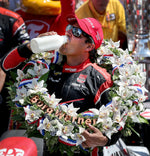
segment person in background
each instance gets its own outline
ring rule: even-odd
[[[21,10],[16,11],[16,14],[11,11],[5,12],[3,8],[1,9],[0,10],[1,11],[5,13],[7,12],[9,14],[7,18],[4,21],[7,19],[9,20],[8,23],[2,23],[4,28],[1,29],[3,37],[0,40],[0,59],[4,56],[3,60],[6,56],[7,59],[5,59],[5,63],[1,64],[1,68],[5,67],[6,71],[6,73],[4,73],[0,68],[0,79],[1,77],[0,87],[1,93],[0,100],[2,104],[1,107],[4,107],[0,109],[1,119],[6,118],[2,122],[4,126],[0,129],[0,135],[6,130],[7,130],[8,126],[10,110],[8,110],[8,105],[7,107],[5,103],[6,99],[1,99],[7,96],[7,90],[5,85],[4,87],[4,82],[9,80],[9,69],[19,65],[22,61],[23,62],[32,55],[32,52],[27,53],[25,52],[29,50],[25,50],[21,47],[24,47],[24,43],[22,46],[18,47],[16,46],[24,41],[29,41],[29,37],[31,40],[32,38],[37,36],[41,33],[47,32],[51,30],[55,30],[58,34],[63,35],[65,32],[65,28],[67,24],[66,20],[66,16],[69,14],[74,14],[75,12],[75,1],[73,0],[62,0],[61,3],[61,8],[60,6],[61,13],[56,15],[36,14],[36,12],[35,11],[33,15],[33,11],[29,13],[25,11]],[[9,59],[15,59],[14,63],[10,62]],[[3,34],[3,30],[7,29],[6,34]],[[8,2],[8,0],[4,1],[6,7],[6,1]],[[23,4],[23,0],[19,2],[21,2],[22,6]],[[25,0],[24,2],[28,2],[29,1]],[[10,32],[8,30],[9,28]],[[14,47],[14,49],[11,48]],[[7,77],[6,75],[7,72]]]
[[[9,6],[9,1],[7,0],[0,0],[0,7],[7,8],[8,10]]]
[[[0,59],[9,51],[13,48],[20,44],[24,43],[25,41],[29,41],[30,39],[28,34],[26,30],[26,26],[24,22],[24,21],[20,15],[14,12],[2,7],[0,7]]]
[[[119,0],[125,9],[125,4],[126,0]]]
[[[69,25],[66,28],[66,32],[65,34],[68,38],[68,42],[61,46],[58,52],[63,56],[63,60],[61,64],[53,64],[54,70],[50,70],[49,77],[47,83],[47,87],[51,96],[55,92],[56,98],[62,98],[61,103],[69,104],[73,102],[74,107],[79,107],[78,114],[91,108],[99,108],[103,104],[107,104],[109,101],[109,89],[113,84],[110,73],[109,75],[106,70],[100,67],[94,63],[96,56],[97,49],[101,46],[103,39],[103,33],[101,25],[95,18],[91,18],[79,19],[75,16],[70,15],[67,19]],[[108,145],[114,144],[120,136],[120,134],[116,133],[112,136],[111,140],[109,139],[96,128],[90,125],[89,126],[93,133],[91,133],[87,130],[83,131],[83,135],[86,139],[86,141],[82,143],[83,148],[87,148],[91,147],[95,148],[98,146],[102,147]],[[27,45],[19,46],[21,51],[25,51],[31,55],[32,53],[30,47],[30,43],[25,44]],[[10,57],[5,57],[1,62],[1,64],[4,64],[7,59],[13,65],[15,61]],[[48,32],[43,34],[39,35],[39,37],[44,36],[53,35],[57,32]],[[3,66],[3,71],[6,72],[6,70],[11,70],[12,66],[11,64],[11,68],[7,67],[7,69]],[[61,73],[56,75],[55,73]]]
[[[24,20],[27,27],[27,29],[31,39],[37,37],[39,34],[51,31],[56,31],[59,35],[63,35],[65,33],[65,29],[67,25],[66,18],[68,14],[75,14],[75,0],[65,0],[51,1],[43,3],[38,3],[41,1],[36,0],[30,1],[26,0],[22,0],[21,3],[21,7],[15,10],[17,13],[21,15]],[[58,7],[55,8],[53,8],[55,7],[49,4],[51,3],[57,3],[54,5]],[[46,10],[45,8],[46,5]]]
[[[22,3],[20,1],[22,0],[9,0],[9,9],[13,11],[14,11],[18,8],[20,7],[20,3]]]
[[[115,42],[118,42],[116,41],[120,40],[120,47],[124,49],[128,48],[127,47],[127,42],[126,29],[125,10],[123,6],[120,2],[119,0],[87,0],[84,4],[77,9],[75,13],[76,13],[77,17],[81,19],[82,18],[91,17],[97,19],[102,25],[103,32],[104,36],[104,39],[111,39]]]
[[[75,0],[76,2],[76,8],[74,9],[78,9],[86,0]]]
[[[7,56],[8,52],[11,57],[11,52],[16,46],[24,44],[28,42],[29,42],[30,38],[27,32],[25,24],[21,16],[18,14],[5,8],[1,7],[0,8],[0,61],[6,54]],[[11,78],[8,72],[7,76],[0,67],[0,80],[1,78],[0,85],[0,92],[1,98],[0,103],[1,101],[0,108],[0,122],[2,126],[1,125],[0,132],[0,136],[8,127],[9,117],[10,111],[8,106],[6,102],[6,98],[8,94],[5,83],[6,82]],[[15,56],[11,58],[15,60],[16,62],[17,56],[18,55],[13,55]],[[5,62],[6,67],[9,63],[10,62]]]

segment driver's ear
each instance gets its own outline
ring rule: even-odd
[[[95,44],[93,43],[87,43],[87,46],[86,51],[90,51],[94,49],[95,48]]]

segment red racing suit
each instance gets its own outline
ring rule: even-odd
[[[70,104],[72,101],[75,107],[79,107],[80,109],[78,113],[88,110],[90,108],[99,108],[102,104],[106,104],[108,103],[110,99],[108,99],[108,91],[110,87],[111,87],[113,83],[111,79],[111,75],[107,73],[108,72],[104,69],[95,64],[91,63],[89,59],[77,66],[69,66],[65,63],[62,67],[59,65],[53,65],[53,70],[50,70],[49,78],[47,83],[49,92],[51,94],[55,93],[56,97],[58,98],[62,98],[61,103],[63,103]]]
[[[0,7],[0,60],[12,50],[13,51],[12,49],[19,45],[29,41],[29,36],[27,32],[25,24],[21,16],[18,14],[14,12],[4,8]],[[0,131],[0,135],[5,131],[8,129],[8,125],[10,113],[9,107],[7,103],[6,102],[8,93],[8,89],[6,89],[7,84],[4,82],[8,82],[11,78],[11,75],[9,74],[6,75],[6,78],[4,74],[0,74],[1,84],[1,91],[0,95],[1,99],[0,102],[0,122],[2,126],[1,125]],[[6,66],[9,66],[11,63],[16,61],[17,57],[16,53],[15,52],[13,56],[11,62],[8,61],[6,62]],[[0,71],[1,73],[1,69]]]
[[[62,99],[60,103],[61,104],[68,104],[73,103],[74,107],[80,107],[78,113],[88,110],[90,108],[95,108],[99,109],[103,104],[107,104],[111,99],[109,99],[109,94],[108,96],[109,89],[113,84],[110,74],[107,73],[105,69],[102,68],[95,64],[91,63],[89,59],[77,66],[69,66],[63,62],[62,65],[58,64],[59,60],[58,58],[60,58],[58,53],[56,53],[50,65],[50,69],[54,69],[50,71],[49,76],[47,82],[47,87],[50,95],[55,94],[57,98],[61,98]],[[12,58],[13,57],[7,57],[2,60],[2,66],[4,71],[11,70],[10,66],[13,68],[17,65],[16,61],[12,61]],[[21,45],[23,46],[19,46],[19,50],[17,51],[16,52],[18,59],[25,59],[24,55],[28,56],[32,55],[32,52],[27,49],[26,45]],[[117,141],[121,134],[119,132],[112,135],[111,140],[108,141],[107,146],[113,144]],[[7,70],[5,65],[8,60],[9,63],[9,59],[11,63],[12,62],[12,65],[8,66],[7,65]],[[26,54],[24,53],[26,50]]]
[[[55,64],[51,63],[50,65],[50,71],[49,76],[47,82],[47,88],[50,94],[50,95],[55,94],[56,98],[61,98],[60,104],[68,104],[73,103],[74,107],[79,108],[78,113],[80,113],[86,111],[91,108],[95,108],[99,109],[102,105],[105,105],[111,101],[111,97],[109,95],[109,91],[110,87],[112,87],[113,83],[111,79],[111,75],[103,68],[94,63],[92,63],[89,59],[77,66],[70,66],[65,63],[62,63],[62,65]],[[118,133],[114,133],[111,138],[111,141],[109,138],[108,141],[107,146],[114,144],[118,139],[121,135],[119,131]],[[52,67],[53,70],[51,70]]]
[[[20,44],[21,44],[26,41],[29,41],[29,36],[26,30],[26,27],[24,22],[21,16],[18,14],[14,12],[4,8],[0,7],[0,59],[13,48]]]

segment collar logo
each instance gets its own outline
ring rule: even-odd
[[[65,72],[66,71],[74,72],[78,70],[75,68],[65,68]]]

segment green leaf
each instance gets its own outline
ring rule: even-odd
[[[134,130],[134,128],[128,124],[128,126],[139,138],[140,136],[140,134]]]
[[[46,73],[40,77],[40,79],[38,81],[44,80],[46,82],[48,78],[49,72]]]
[[[149,124],[148,120],[142,116],[140,115],[139,114],[138,118],[141,124],[142,123]]]
[[[17,73],[18,72],[12,72],[10,71],[11,78],[15,81],[16,81]]]

